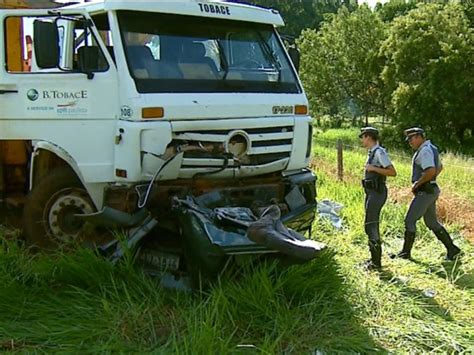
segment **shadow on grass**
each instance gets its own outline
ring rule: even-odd
[[[474,290],[474,272],[471,271],[471,272],[465,274],[461,276],[456,280],[454,282],[455,285],[461,287],[459,288],[465,289]]]
[[[177,349],[185,352],[193,350],[198,353],[204,349],[196,332],[214,333],[214,339],[227,339],[228,343],[227,351],[237,351],[239,344],[250,344],[256,349],[265,353],[313,353],[318,350],[328,353],[347,352],[364,353],[377,351],[384,352],[383,348],[374,341],[367,328],[363,326],[350,301],[351,293],[344,281],[338,266],[331,252],[326,252],[310,263],[285,268],[273,261],[259,265],[247,265],[233,270],[222,276],[220,280],[200,304],[206,304],[207,310],[214,309],[218,312],[212,319],[202,318],[186,327],[189,331],[175,344]],[[213,329],[202,329],[207,325]],[[208,314],[199,310],[199,314]]]
[[[454,320],[451,315],[449,311],[438,303],[435,298],[435,294],[430,294],[430,290],[422,290],[414,288],[407,286],[404,282],[400,280],[390,271],[385,269],[379,272],[380,279],[389,282],[393,285],[396,285],[401,291],[409,297],[420,302],[426,306],[423,308],[437,316],[441,317],[443,320],[452,321]]]
[[[31,254],[13,241],[0,240],[0,332],[0,351],[47,352],[129,352],[149,349],[150,344],[161,344],[167,341],[157,333],[161,321],[155,314],[151,314],[150,309],[161,309],[161,291],[157,290],[155,282],[145,278],[141,273],[123,265],[113,265],[90,250],[76,250],[70,253],[45,254]]]
[[[465,289],[474,290],[474,272],[470,271],[466,273],[463,272],[463,261],[461,257],[454,261],[445,260],[440,264],[425,263],[421,261],[414,259],[411,260],[412,262],[425,268],[428,272],[433,274],[441,278],[450,282],[454,285],[460,288]]]
[[[464,273],[462,268],[463,264],[462,256],[455,261],[446,261],[442,262],[443,270],[436,272],[438,276],[449,280],[455,285],[460,288],[465,289],[474,290],[474,271],[469,271],[468,273]]]
[[[384,350],[372,337],[349,301],[352,295],[332,254],[328,251],[310,263],[285,267],[269,261],[254,265],[236,265],[226,273],[205,292],[186,294],[160,291],[156,281],[144,276],[137,268],[119,264],[113,266],[90,251],[80,250],[73,254],[50,256],[39,255],[31,256],[14,243],[4,242],[0,257],[0,350],[49,351],[87,351],[189,353],[232,353],[248,351],[246,345],[263,353],[313,353],[318,350],[328,353],[365,353]]]

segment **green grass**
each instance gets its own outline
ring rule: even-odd
[[[353,286],[354,296],[353,301],[364,319],[364,324],[368,325],[375,336],[385,349],[392,351],[406,351],[424,352],[428,351],[449,352],[465,350],[474,350],[474,262],[473,247],[463,239],[456,227],[449,226],[456,243],[464,249],[465,255],[458,263],[443,262],[444,248],[425,227],[421,222],[418,226],[419,233],[414,252],[415,262],[388,259],[387,254],[399,251],[402,245],[403,225],[403,218],[407,208],[406,204],[397,204],[389,203],[383,208],[382,227],[384,246],[384,270],[379,276],[372,274],[364,276],[363,272],[355,266],[368,254],[365,235],[363,231],[363,191],[352,183],[334,183],[334,175],[319,172],[319,198],[328,197],[344,204],[343,216],[348,230],[329,239],[322,233],[319,238],[326,240],[337,253],[336,259],[342,267],[347,283]],[[437,295],[433,298],[426,297],[424,293],[433,289]],[[317,148],[315,154],[323,154],[322,149]]]
[[[194,294],[185,294],[161,290],[154,279],[144,275],[130,264],[112,266],[89,251],[82,250],[74,254],[50,256],[31,256],[11,242],[4,242],[0,258],[0,342],[5,350],[12,348],[24,351],[81,350],[94,351],[150,351],[188,353],[226,353],[250,347],[265,353],[273,353],[281,351],[308,352],[315,349],[369,351],[377,347],[360,321],[348,300],[351,296],[332,254],[328,253],[316,262],[284,269],[279,268],[274,264],[264,264],[257,267],[248,266],[223,278],[208,291]]]
[[[357,183],[365,153],[356,150],[346,153],[347,180],[339,182],[333,177],[334,149],[316,145],[314,152],[318,182],[319,199],[327,198],[345,204],[342,212],[345,228],[337,232],[323,220],[316,221],[314,238],[328,243],[330,250],[318,259],[306,264],[284,268],[272,263],[236,266],[229,269],[210,289],[192,294],[159,289],[157,280],[146,275],[128,259],[114,266],[86,249],[71,254],[35,255],[29,253],[12,241],[2,240],[0,251],[0,351],[39,352],[138,352],[197,354],[204,353],[314,353],[319,350],[325,353],[353,352],[436,353],[473,353],[474,346],[474,248],[462,238],[460,223],[447,226],[465,255],[457,263],[443,262],[444,249],[421,223],[414,251],[415,262],[388,259],[387,253],[398,251],[402,244],[403,218],[407,207],[406,202],[388,203],[383,210],[382,223],[384,246],[384,269],[380,274],[367,272],[360,265],[368,256],[366,237],[363,231],[363,192]],[[401,181],[392,181],[392,187],[404,184],[409,168],[407,161],[396,161]]]

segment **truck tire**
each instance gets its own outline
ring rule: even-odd
[[[25,203],[23,215],[23,225],[26,243],[30,246],[42,249],[53,249],[70,244],[75,244],[81,240],[84,230],[84,223],[75,217],[74,214],[80,214],[93,213],[95,209],[94,205],[87,192],[78,178],[68,167],[61,167],[52,171],[47,175],[40,179],[30,192]]]

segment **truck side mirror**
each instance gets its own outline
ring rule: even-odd
[[[296,47],[292,46],[288,49],[288,53],[290,57],[297,72],[299,72],[300,62],[300,53],[298,49]]]
[[[77,54],[79,67],[80,71],[87,74],[89,79],[92,79],[94,75],[93,72],[99,70],[99,58],[101,54],[99,47],[95,46],[84,46],[79,48]]]
[[[33,25],[34,37],[34,50],[36,62],[38,67],[44,69],[57,68],[59,65],[59,54],[60,50],[59,45],[59,33],[56,24],[52,22],[46,22],[38,20],[35,20]]]

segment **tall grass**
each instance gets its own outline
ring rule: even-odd
[[[384,254],[383,258],[384,270],[380,275],[369,274],[365,275],[356,265],[369,256],[367,249],[367,238],[363,230],[363,194],[359,188],[349,184],[335,186],[333,177],[320,172],[320,197],[330,197],[344,204],[343,217],[348,229],[329,239],[325,231],[316,237],[324,240],[338,253],[336,258],[343,267],[343,272],[354,293],[352,301],[363,316],[366,325],[387,350],[424,352],[428,351],[449,352],[474,349],[474,275],[474,264],[473,247],[463,239],[456,228],[448,227],[458,245],[465,251],[464,257],[456,263],[442,261],[445,249],[422,224],[418,225],[418,236],[413,254],[416,262],[389,259],[388,255],[399,251],[402,245],[403,219],[406,209],[405,204],[387,204],[383,211],[381,228],[383,235]],[[434,298],[429,298],[432,290],[435,294]]]
[[[67,255],[32,256],[11,242],[4,242],[0,257],[0,345],[5,350],[40,351],[151,351],[187,353],[225,353],[252,348],[264,353],[287,351],[298,352],[310,352],[316,349],[327,351],[343,351],[349,349],[359,352],[373,351],[378,347],[361,323],[349,301],[350,293],[332,253],[327,253],[316,262],[283,269],[274,263],[263,263],[258,266],[247,265],[218,280],[210,290],[189,294],[160,290],[156,280],[145,275],[140,270],[124,264],[113,267],[90,251],[83,250]]]

